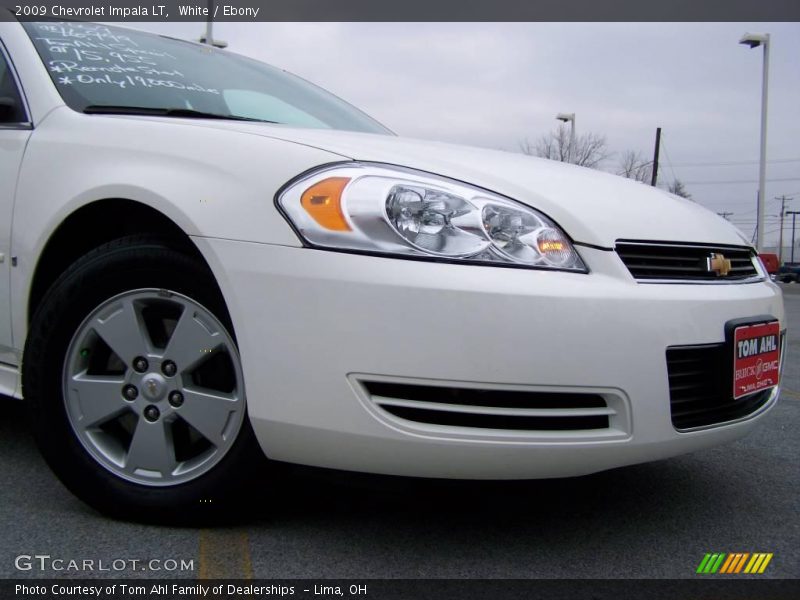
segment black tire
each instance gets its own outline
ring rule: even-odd
[[[246,413],[236,439],[218,463],[197,478],[171,486],[153,487],[125,480],[101,465],[84,447],[70,424],[63,392],[63,366],[70,341],[82,322],[96,306],[121,293],[140,288],[170,289],[203,305],[222,323],[233,339],[233,327],[219,289],[207,265],[167,241],[150,236],[128,236],[103,245],[78,260],[50,288],[33,317],[23,356],[23,391],[36,441],[45,460],[65,486],[79,498],[99,511],[113,517],[147,522],[193,524],[242,518],[256,497],[252,482],[262,479],[266,460],[256,440]]]

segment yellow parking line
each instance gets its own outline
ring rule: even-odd
[[[215,530],[205,529],[200,532],[199,539],[199,560],[198,579],[253,579],[252,563],[249,547],[249,540],[246,532],[233,530]]]
[[[781,395],[784,396],[788,396],[795,399],[800,399],[800,392],[786,388],[781,388]]]

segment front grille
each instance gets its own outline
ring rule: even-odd
[[[666,353],[669,381],[671,414],[673,426],[679,430],[718,424],[743,418],[757,410],[768,401],[772,390],[765,390],[733,400],[732,368],[733,352],[727,344],[712,344],[668,348]]]
[[[535,392],[462,388],[379,382],[362,382],[375,405],[388,413],[402,419],[422,424],[481,429],[538,431],[576,431],[609,429],[609,418],[617,413],[600,394]]]
[[[616,245],[616,251],[633,277],[639,280],[716,281],[723,283],[727,281],[748,279],[760,275],[754,263],[755,255],[751,249],[746,247],[729,247],[709,245],[698,245],[619,241]],[[721,254],[731,261],[731,271],[725,276],[720,276],[708,269],[708,259],[713,254]]]

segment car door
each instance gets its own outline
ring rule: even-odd
[[[10,253],[12,216],[17,178],[26,145],[32,129],[19,84],[9,57],[0,38],[0,363],[15,365],[18,361],[13,349],[11,330],[10,285],[10,271],[13,266],[14,261]]]

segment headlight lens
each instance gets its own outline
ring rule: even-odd
[[[308,243],[316,247],[435,259],[448,259],[459,262],[498,265],[512,265],[582,272],[588,271],[566,234],[548,217],[529,207],[474,187],[434,175],[397,167],[356,163],[326,168],[295,181],[279,195],[278,203],[291,223]]]

